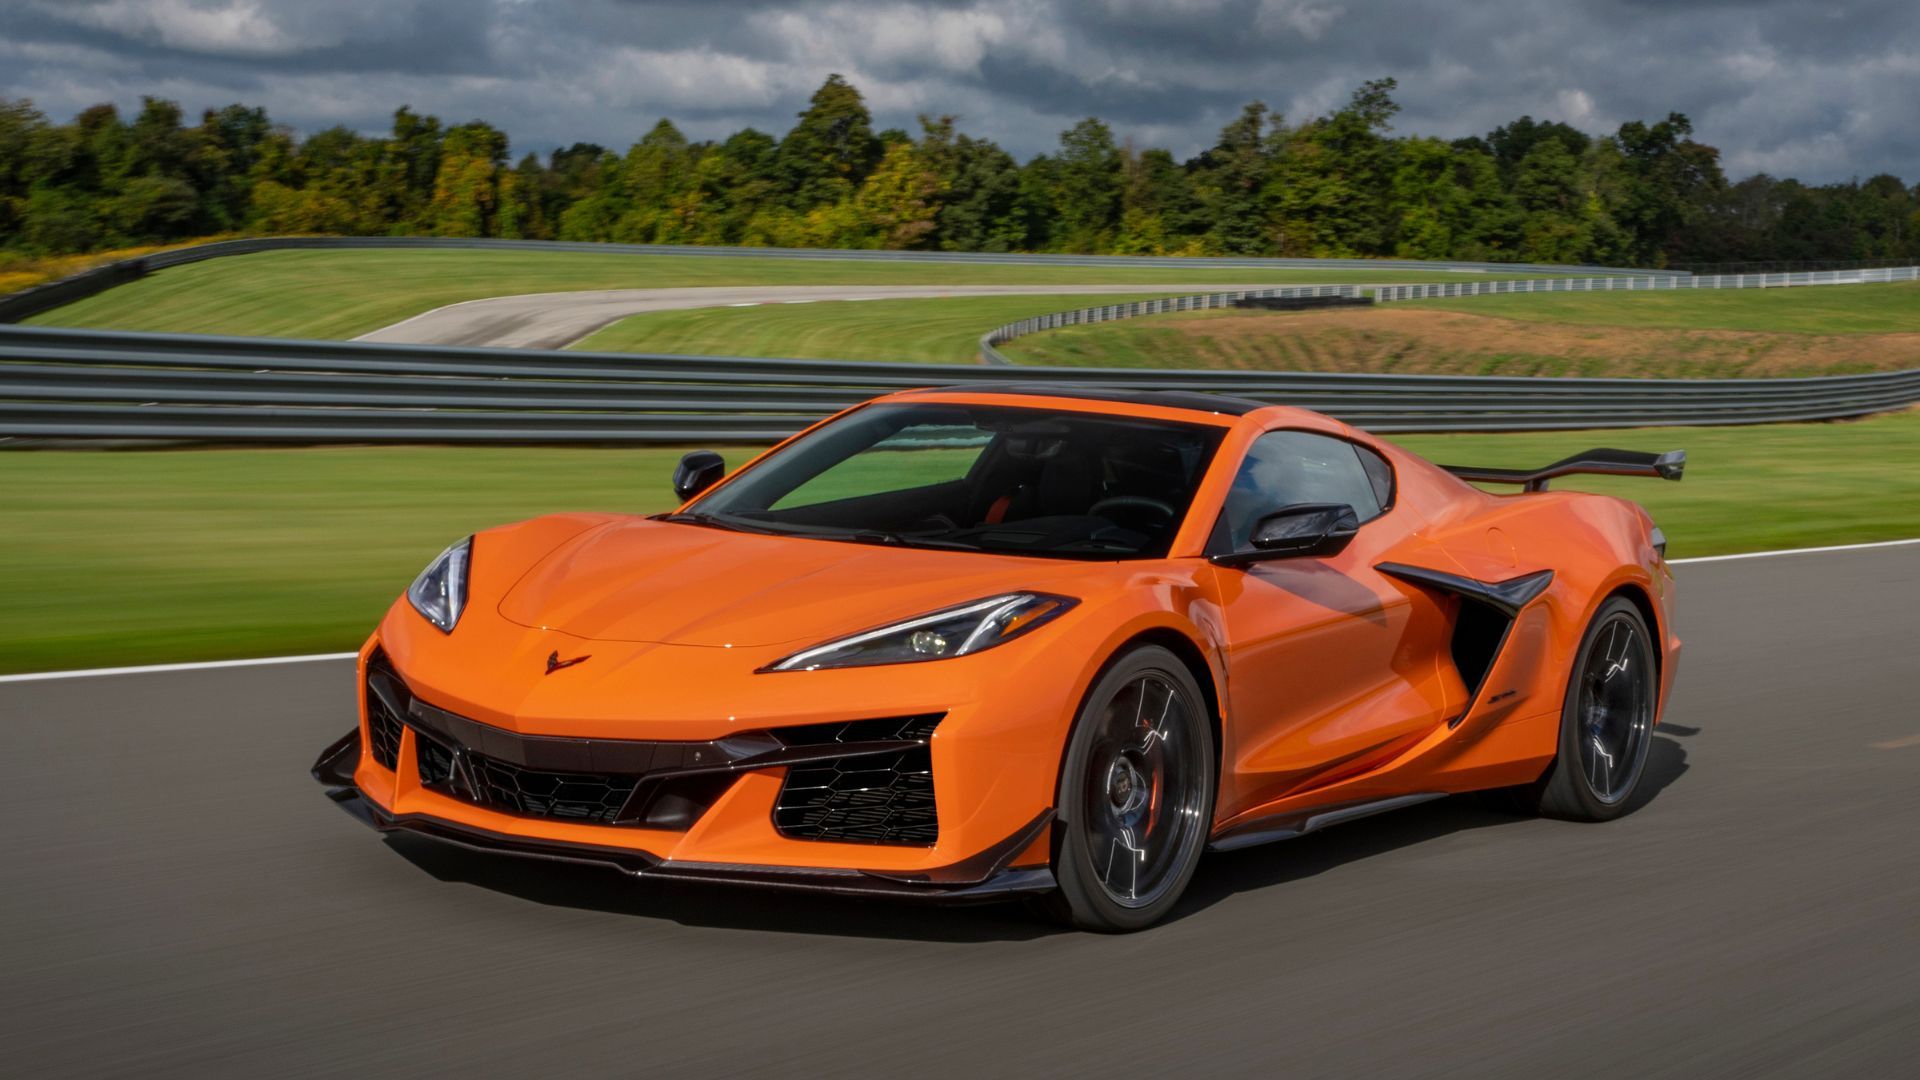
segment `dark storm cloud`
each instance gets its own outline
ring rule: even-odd
[[[133,107],[144,92],[177,99],[191,111],[236,100],[265,105],[278,120],[307,131],[337,123],[378,132],[400,102],[454,121],[483,116],[508,130],[523,150],[587,139],[622,148],[664,114],[699,138],[749,125],[782,133],[826,72],[841,71],[865,92],[881,124],[909,126],[918,112],[959,114],[964,130],[993,137],[1022,156],[1050,148],[1059,131],[1086,114],[1100,115],[1137,142],[1193,154],[1248,100],[1258,98],[1296,120],[1337,106],[1359,81],[1388,74],[1401,80],[1399,131],[1452,137],[1482,131],[1526,113],[1602,132],[1628,120],[1686,111],[1735,176],[1761,170],[1819,181],[1890,171],[1920,181],[1920,23],[1909,0],[1734,2],[1730,0],[1483,0],[1475,4],[1335,2],[1328,0],[956,0],[945,2],[714,0],[657,3],[614,0],[10,0],[0,7],[0,96],[29,97],[58,119],[101,99]]]

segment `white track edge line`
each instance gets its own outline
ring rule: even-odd
[[[219,661],[197,662],[0,675],[0,683],[121,675],[160,673],[342,660],[356,658],[356,651],[283,657],[269,657]]]
[[[353,659],[358,655],[354,651],[309,655],[91,669],[5,675],[0,675],[0,683],[20,682],[116,675],[162,673]],[[1888,541],[1677,559],[1669,561],[1673,565],[1704,563],[1793,555],[1872,549],[1920,544],[1920,537]]]
[[[1920,537],[1886,541],[1757,552],[1675,559],[1669,561],[1672,565],[1706,563],[1805,554],[1849,551],[1920,544]]]

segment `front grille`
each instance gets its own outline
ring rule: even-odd
[[[792,838],[931,846],[938,836],[930,750],[925,744],[942,717],[934,715],[776,729],[773,734],[785,744],[813,746],[916,739],[922,744],[911,749],[834,758],[791,766],[775,804],[774,819],[777,831]]]
[[[404,685],[393,671],[383,653],[376,652],[367,662],[367,685],[363,687],[370,739],[370,749],[376,763],[391,771],[397,769],[402,731],[404,724],[402,717],[395,715],[382,698],[373,688],[376,680],[381,680],[386,687],[399,689],[400,694],[405,695]]]
[[[746,732],[709,742],[580,739],[524,735],[478,723],[416,700],[380,652],[368,659],[366,697],[371,753],[384,768],[397,769],[403,730],[413,731],[414,760],[421,785],[446,796],[515,816],[684,831],[727,792],[741,771],[785,765],[788,770],[772,814],[779,833],[794,838],[914,845],[934,844],[938,835],[928,741],[941,719],[941,714],[851,721]]]
[[[471,754],[468,760],[485,801],[503,810],[525,816],[602,823],[611,823],[630,798],[640,778],[631,775],[548,772],[525,768],[478,754]]]

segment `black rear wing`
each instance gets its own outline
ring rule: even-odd
[[[1675,481],[1681,480],[1686,460],[1685,450],[1675,450],[1660,454],[1613,449],[1597,448],[1577,454],[1536,470],[1508,469],[1444,465],[1440,467],[1462,479],[1476,482],[1521,484],[1526,491],[1545,491],[1551,479],[1578,474],[1655,477]]]

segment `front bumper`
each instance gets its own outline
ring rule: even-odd
[[[932,868],[897,872],[842,868],[696,862],[657,857],[643,850],[509,834],[428,814],[391,812],[362,791],[354,774],[364,755],[360,728],[354,729],[324,750],[311,773],[328,791],[328,796],[352,816],[380,832],[403,831],[473,850],[609,868],[645,880],[748,885],[836,896],[886,898],[958,904],[992,901],[1052,890],[1056,883],[1046,867],[1013,868],[1010,864],[1045,835],[1054,815],[1050,808],[1008,837],[958,862]]]

